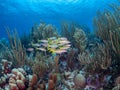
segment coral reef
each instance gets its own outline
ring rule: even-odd
[[[37,89],[44,90],[52,90],[54,89],[57,82],[57,77],[56,75],[58,74],[53,74],[51,73],[49,77],[48,83],[43,82],[41,83],[37,80],[39,79],[38,76],[35,74],[31,75],[26,73],[26,71],[22,68],[10,68],[12,64],[13,63],[6,61],[8,60],[2,60],[2,63],[0,63],[4,66],[3,71],[3,73],[1,74],[3,74],[0,78],[0,87],[1,87],[0,89],[3,90],[39,90]]]
[[[35,25],[32,29],[30,35],[19,39],[17,32],[15,31],[11,33],[9,28],[6,28],[8,36],[9,44],[4,38],[0,42],[0,90],[119,90],[120,88],[120,60],[120,27],[119,6],[111,5],[113,12],[107,10],[103,13],[101,12],[96,16],[94,20],[95,28],[96,33],[94,35],[89,32],[85,31],[88,28],[83,28],[74,23],[69,24],[67,23],[63,23],[61,29],[61,35],[58,35],[57,29],[50,24],[40,23],[40,25]]]

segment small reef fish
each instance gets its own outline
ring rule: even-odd
[[[27,48],[27,51],[31,52],[34,51],[34,48]]]
[[[48,51],[53,53],[60,54],[68,51],[66,50],[69,49],[71,45],[70,46],[70,41],[66,40],[68,39],[64,37],[56,38],[58,37],[51,37],[46,40],[44,39],[42,40],[38,40],[38,43],[31,45],[37,50],[44,51]]]
[[[59,43],[65,44],[69,44],[70,42],[66,40],[62,41],[59,41]]]
[[[58,47],[58,45],[54,44],[53,45],[49,45],[49,47],[54,49]]]
[[[37,43],[36,44],[32,44],[33,47],[40,47],[41,45]]]
[[[52,40],[56,40],[58,38],[54,37],[51,37],[48,39]]]
[[[64,45],[70,47],[72,45],[68,44],[66,45]]]
[[[43,45],[41,46],[48,47],[48,44],[42,43],[44,44],[40,44]]]
[[[44,51],[45,53],[46,49],[44,48],[36,48],[36,50]]]
[[[64,46],[66,44],[60,43],[56,45],[60,46]]]
[[[65,47],[60,47],[60,49],[65,49],[63,50],[68,49],[71,47],[67,46],[63,46]]]
[[[66,50],[55,50],[54,53],[59,54],[61,54],[67,52]]]
[[[64,37],[62,37],[58,39],[62,40],[66,40],[68,39]]]
[[[48,49],[48,51],[53,52],[58,49],[52,48],[48,48],[50,47],[46,48]]]
[[[48,43],[48,40],[38,40],[38,42],[47,43]]]

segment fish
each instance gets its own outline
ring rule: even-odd
[[[63,37],[57,39],[63,40],[67,40],[67,38]]]
[[[56,44],[60,47],[60,46],[64,46],[66,44],[60,43]]]
[[[46,49],[44,48],[36,48],[36,50],[38,50],[46,52]]]
[[[64,46],[59,48],[61,49],[59,50],[64,49],[65,50],[71,48],[68,46]]]
[[[56,49],[52,48],[48,48],[49,51],[52,52],[56,51]]]
[[[44,44],[40,44],[43,45],[41,46],[48,47],[48,44],[42,43]]]
[[[59,54],[61,54],[67,52],[66,50],[55,50],[54,53]]]
[[[44,40],[39,40],[40,45],[39,43],[39,45],[35,44],[33,45],[35,46],[39,46],[35,49],[38,50],[43,51],[47,51],[46,50],[51,52],[54,53],[60,54],[68,51],[66,50],[69,49],[71,45],[70,46],[70,41],[66,40],[68,39],[64,37],[56,38],[58,37],[51,37],[46,40],[42,39]]]
[[[48,39],[52,40],[56,40],[58,38],[54,37],[51,37]]]
[[[53,45],[49,45],[49,47],[54,49],[58,47],[58,45],[54,44]]]
[[[41,45],[37,43],[31,45],[34,47],[40,47]]]
[[[48,40],[37,40],[40,42],[44,43],[48,43]]]
[[[27,48],[27,51],[31,52],[34,51],[34,48]]]
[[[66,45],[64,45],[70,47],[72,45],[68,44]]]
[[[63,41],[59,41],[59,43],[64,44],[69,44],[70,42],[71,41],[64,40]]]

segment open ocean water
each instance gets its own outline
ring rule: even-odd
[[[105,9],[109,9],[108,5],[112,3],[116,3],[118,1],[116,0],[0,0],[0,38],[5,37],[6,37],[5,28],[6,27],[11,27],[9,28],[14,29],[16,28],[20,35],[24,32],[30,33],[28,32],[30,31],[32,26],[36,23],[40,23],[38,22],[43,21],[46,23],[50,23],[54,25],[58,28],[59,28],[62,21],[72,22],[76,22],[82,25],[87,25],[91,30],[93,29],[92,22],[93,19],[97,12],[98,11],[102,11]]]

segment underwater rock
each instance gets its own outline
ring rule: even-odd
[[[86,90],[96,90],[96,87],[91,85],[85,85],[87,86],[83,89]]]
[[[73,80],[75,84],[76,87],[83,87],[81,88],[85,87],[86,81],[85,75],[84,77],[82,74],[77,74],[74,78],[74,80]]]
[[[36,74],[33,74],[33,75],[29,77],[29,86],[32,87],[35,85],[36,85],[37,81],[38,78]]]
[[[26,86],[25,85],[26,79],[25,74],[26,76],[26,71],[25,73],[24,69],[20,68],[14,68],[14,70],[13,68],[11,73],[13,74],[9,75],[9,82],[10,90],[20,90],[18,89],[22,90],[25,90]]]
[[[21,90],[25,90],[25,85],[23,81],[21,80],[17,80],[16,82],[19,89]]]
[[[48,90],[53,90],[55,86],[55,84],[53,80],[49,80],[48,83]]]
[[[119,84],[112,89],[113,90],[120,90],[120,84]]]
[[[66,80],[67,78],[68,77],[71,75],[71,72],[66,72],[64,73]]]
[[[26,73],[24,69],[22,68],[18,68],[18,71],[22,73],[24,75],[26,75]]]
[[[19,89],[17,85],[13,83],[9,83],[10,90],[19,90]]]
[[[2,58],[2,62],[1,60],[3,66],[2,69],[4,70],[2,70],[4,74],[10,73],[11,72],[12,62],[7,61],[9,60],[3,59]]]
[[[24,65],[23,68],[28,76],[28,74],[32,74],[33,73],[31,67],[27,65]]]
[[[119,85],[120,83],[120,76],[116,78],[115,83],[117,85]]]

